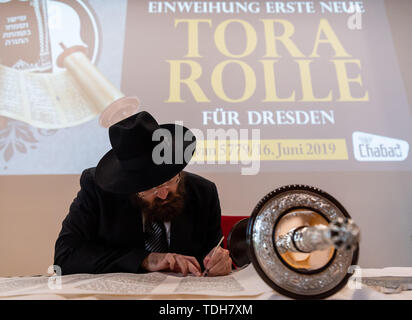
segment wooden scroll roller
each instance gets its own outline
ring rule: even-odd
[[[228,246],[233,262],[239,267],[252,263],[257,272],[266,283],[279,293],[295,299],[322,299],[333,295],[344,287],[353,273],[352,267],[357,265],[359,253],[360,231],[359,227],[354,223],[346,209],[331,195],[315,187],[304,185],[287,185],[275,189],[260,199],[249,217],[239,221],[232,229],[228,237]]]
[[[64,51],[57,59],[57,63],[59,67],[66,68],[82,89],[84,94],[100,113],[99,124],[103,127],[107,128],[116,123],[138,112],[139,101],[137,97],[127,97],[108,80],[93,64],[87,56],[87,49],[82,46],[74,46],[67,49],[61,42],[60,44]]]

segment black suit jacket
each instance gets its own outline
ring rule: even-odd
[[[144,272],[140,265],[149,252],[145,251],[144,244],[141,210],[132,203],[128,195],[120,195],[104,191],[96,185],[94,176],[96,168],[90,168],[83,171],[80,180],[81,189],[72,203],[68,214],[62,224],[62,228],[55,245],[54,264],[60,266],[63,274],[124,272],[135,273]],[[197,175],[185,171],[185,203],[182,213],[171,222],[170,235],[170,252],[193,256],[197,258],[201,266],[204,258],[221,238],[221,213],[218,195],[215,184]]]

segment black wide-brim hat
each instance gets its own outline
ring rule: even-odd
[[[112,149],[103,156],[96,168],[95,178],[98,185],[105,191],[122,194],[129,194],[144,191],[160,185],[171,179],[185,168],[194,154],[196,143],[196,139],[192,131],[180,124],[167,124],[159,125],[155,119],[147,112],[143,111],[127,118],[109,127],[109,135]]]

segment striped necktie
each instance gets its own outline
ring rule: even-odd
[[[168,252],[168,246],[165,227],[163,223],[151,222],[147,222],[145,225],[145,249],[150,252]]]

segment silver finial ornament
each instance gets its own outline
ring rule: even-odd
[[[360,229],[354,222],[344,207],[331,195],[317,188],[304,185],[289,185],[277,189],[264,196],[255,207],[250,217],[238,222],[228,236],[228,245],[233,261],[238,267],[251,262],[262,279],[276,291],[290,297],[300,299],[318,299],[325,298],[339,291],[347,282],[350,276],[350,266],[358,264]]]

